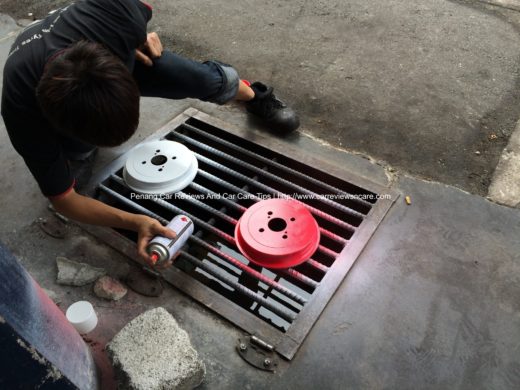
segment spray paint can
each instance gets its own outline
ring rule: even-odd
[[[194,225],[191,219],[183,215],[178,215],[171,220],[166,227],[176,232],[176,237],[172,239],[161,236],[157,236],[152,239],[147,246],[146,250],[150,257],[155,263],[157,265],[163,264],[172,258],[183,246],[194,231]]]

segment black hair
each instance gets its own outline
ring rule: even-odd
[[[79,41],[50,60],[38,85],[36,93],[39,104],[44,115],[59,133],[76,138],[90,144],[100,146],[117,146],[129,139],[134,134],[139,122],[139,108],[140,96],[139,89],[132,75],[122,61],[101,44],[84,41]]]

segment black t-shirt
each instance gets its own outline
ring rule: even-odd
[[[47,61],[58,52],[81,40],[85,40],[103,44],[122,60],[131,71],[134,65],[135,49],[145,42],[147,24],[152,15],[151,7],[138,0],[83,0],[58,10],[45,18],[30,25],[18,36],[11,49],[4,69],[1,112],[11,141],[15,149],[24,159],[28,167],[38,183],[43,194],[50,197],[65,193],[70,189],[74,181],[60,143],[60,137],[43,116],[38,105],[35,92]]]

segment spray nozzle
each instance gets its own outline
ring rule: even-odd
[[[155,252],[150,255],[150,258],[154,264],[159,260],[159,255]]]

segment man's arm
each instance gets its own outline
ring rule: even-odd
[[[138,233],[138,238],[137,247],[139,256],[144,260],[150,263],[150,259],[145,250],[147,244],[155,235],[162,235],[171,238],[175,238],[175,233],[166,227],[162,226],[160,222],[150,217],[143,215],[129,213],[107,205],[99,201],[82,195],[77,193],[73,189],[65,195],[58,197],[51,197],[50,200],[56,211],[73,220],[83,223],[124,229],[134,231]]]

